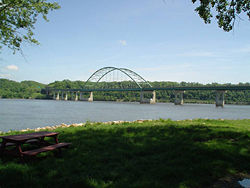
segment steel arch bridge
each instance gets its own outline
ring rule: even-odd
[[[138,89],[148,88],[152,88],[151,84],[147,81],[141,76],[135,72],[129,69],[125,68],[108,67],[104,67],[94,72],[88,79],[85,83],[84,86],[84,88],[87,88],[89,83],[98,83],[106,76],[110,73],[116,71],[122,73],[134,83],[135,83]],[[115,79],[112,80],[115,81]]]
[[[152,87],[151,84],[138,74],[131,70],[124,68],[108,67],[104,67],[94,72],[84,84],[81,88],[75,89],[67,89],[51,88],[47,87],[41,90],[41,94],[46,94],[48,98],[52,95],[54,100],[68,100],[68,95],[72,98],[70,100],[93,101],[93,92],[113,92],[111,91],[121,92],[125,91],[126,92],[131,91],[136,92],[140,92],[140,103],[148,103],[152,104],[156,103],[156,91],[173,91],[175,96],[174,103],[177,105],[183,104],[183,95],[184,91],[191,90],[214,90],[216,93],[216,106],[224,106],[224,95],[227,90],[233,91],[244,90],[250,90],[250,85],[234,86],[235,85],[229,86],[228,85],[222,86],[181,86],[159,87]],[[127,84],[128,88],[120,88],[116,87],[117,85],[111,83],[107,84],[107,88],[98,88],[97,85],[101,80],[103,86],[103,78],[106,78],[109,73],[117,71],[123,75],[133,83],[136,87],[133,88],[128,85]],[[90,96],[88,98],[84,97],[84,93],[90,93]],[[115,82],[119,83],[116,78],[108,82]],[[150,94],[153,98],[148,98],[148,96],[144,97],[144,95]],[[89,88],[87,86],[88,84],[95,87]],[[119,82],[122,83],[123,81]],[[105,80],[104,83],[105,86]]]

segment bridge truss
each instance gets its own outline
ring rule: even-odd
[[[85,83],[83,87],[76,89],[69,89],[47,88],[40,91],[48,96],[51,94],[53,95],[53,99],[58,100],[68,100],[68,94],[71,98],[71,100],[93,101],[93,92],[97,92],[124,91],[129,91],[140,92],[140,103],[148,103],[152,104],[156,103],[156,91],[165,90],[173,91],[175,96],[175,101],[173,102],[177,105],[183,104],[183,97],[184,91],[191,90],[214,90],[216,93],[216,106],[224,106],[224,95],[227,90],[250,90],[250,86],[246,85],[246,86],[202,86],[180,87],[174,87],[155,88],[150,85],[151,84],[138,74],[131,70],[124,68],[109,67],[105,67],[100,69],[93,73]],[[90,93],[90,96],[88,98],[84,97],[84,93]],[[145,98],[148,94],[152,96],[152,98]],[[121,86],[124,84],[126,87]],[[100,84],[100,86],[97,85]]]
[[[125,87],[141,89],[146,88],[152,88],[151,84],[148,82],[141,76],[135,72],[131,70],[124,68],[109,67],[105,67],[100,69],[93,73],[85,83],[84,88],[84,89],[97,88],[101,88],[99,87],[98,87],[98,83],[103,82],[108,83],[112,82],[117,84],[116,87],[120,85],[120,88],[124,88],[124,83],[126,83]],[[108,84],[105,85],[108,87]]]

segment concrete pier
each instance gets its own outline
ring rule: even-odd
[[[154,91],[141,91],[140,94],[140,103],[143,104],[155,104],[156,102],[156,92]],[[144,98],[144,94],[146,94],[147,93],[152,93],[153,97],[152,95],[152,99],[151,97],[150,99]]]
[[[178,91],[174,91],[175,97],[175,99],[174,104],[177,105],[182,105],[184,102],[183,97],[184,91],[180,91],[182,90]]]
[[[89,102],[93,102],[93,92],[90,92],[90,96],[88,100]]]
[[[60,100],[60,96],[58,91],[56,98],[56,100]]]
[[[69,100],[68,99],[68,93],[66,91],[64,98],[65,101]]]
[[[90,97],[88,98],[84,98],[82,94],[82,91],[80,94],[80,100],[83,101],[93,102],[93,92],[90,92]]]
[[[224,107],[225,101],[224,96],[226,91],[219,90],[217,91],[216,92],[216,107]]]
[[[78,101],[78,93],[76,91],[75,95],[75,99],[73,100]]]

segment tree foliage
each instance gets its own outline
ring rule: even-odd
[[[16,82],[11,80],[5,79],[0,79],[0,98],[23,98],[27,99],[32,98],[42,98],[46,97],[41,94],[41,89],[46,87],[44,86],[46,85],[33,81],[28,81]]]
[[[140,101],[140,92],[122,92],[115,91],[111,92],[94,92],[94,101],[119,101],[136,102]],[[190,103],[215,103],[216,92],[211,90],[204,90],[200,91],[198,90],[196,91],[185,91],[184,98],[185,102]],[[227,91],[225,98],[225,102],[228,104],[250,104],[250,91]],[[233,85],[229,83],[227,84],[223,84],[213,83],[204,85],[199,83],[190,82],[179,82],[181,83],[173,82],[167,82],[161,81],[163,82],[149,82],[154,87],[161,87],[188,86],[186,87],[193,86],[220,86]],[[85,83],[80,81],[62,80],[64,81],[56,81],[47,85],[49,87],[60,89],[74,89],[85,88]],[[131,88],[131,84],[130,81],[125,81],[123,82],[100,82],[96,85],[96,88]],[[174,102],[175,95],[174,95],[173,91],[156,91],[156,97],[158,102]],[[148,98],[152,97],[152,95],[146,93],[145,97]],[[239,83],[238,85],[250,85],[250,83]],[[89,97],[89,93],[84,93],[85,98]],[[69,93],[69,97],[71,98],[71,93]]]
[[[250,21],[250,0],[192,0],[193,3],[199,2],[199,6],[195,9],[198,13],[205,23],[211,23],[211,19],[213,16],[213,14],[216,14],[215,17],[218,23],[218,26],[227,32],[232,30],[234,26],[235,22],[237,18],[241,19],[240,15],[245,13],[249,19]]]
[[[51,3],[46,1],[48,0],[0,0],[0,49],[2,46],[6,46],[13,50],[14,52],[21,49],[21,43],[25,41],[31,43],[38,44],[38,41],[34,38],[34,34],[33,32],[34,28],[34,24],[36,23],[38,16],[42,16],[44,20],[48,21],[47,16],[49,12],[55,9],[59,9],[60,7],[57,2]]]
[[[46,87],[50,87],[60,89],[74,89],[85,88],[85,82],[79,81],[69,81],[71,80],[56,81],[47,85],[43,84],[33,81],[27,81],[17,82],[5,79],[0,79],[0,98],[23,98],[27,99],[31,98],[42,99],[48,97],[44,94],[41,94],[41,89]],[[138,102],[140,99],[140,92],[122,92],[115,91],[111,92],[94,92],[94,101],[121,101]],[[204,90],[202,91],[185,91],[184,98],[185,102],[190,103],[214,103],[216,94],[215,91]],[[227,91],[225,98],[225,102],[228,104],[250,104],[250,91]],[[179,82],[181,83],[173,82],[165,82],[149,82],[154,87],[162,87],[185,86],[212,86],[233,85],[231,84],[221,84],[215,83],[203,85],[204,84],[197,83]],[[128,81],[123,82],[100,82],[97,86],[97,88],[130,88],[132,84]],[[157,102],[173,102],[175,97],[173,91],[156,91]],[[240,83],[236,85],[246,85],[249,87],[250,83]],[[83,93],[85,98],[89,97],[89,93]],[[149,94],[144,96],[149,98],[153,96]],[[71,93],[69,93],[68,97],[71,98]]]
[[[21,49],[22,42],[27,42],[35,44],[38,44],[38,41],[34,38],[34,34],[33,32],[35,23],[36,23],[38,16],[42,16],[44,20],[48,21],[47,16],[50,11],[61,8],[56,2],[52,3],[47,0],[0,0],[0,47],[5,46],[9,47],[14,52]],[[235,20],[240,17],[241,14],[245,14],[250,20],[250,0],[192,0],[193,3],[200,3],[195,10],[196,10],[205,23],[210,23],[214,13],[215,17],[218,22],[218,26],[225,31],[230,31],[234,26]]]

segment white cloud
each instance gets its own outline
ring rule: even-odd
[[[0,78],[10,78],[13,77],[9,74],[0,74]]]
[[[9,65],[5,67],[9,70],[12,70],[17,71],[18,69],[19,68],[15,65]]]
[[[119,40],[119,42],[122,46],[126,46],[127,44],[126,40]]]

